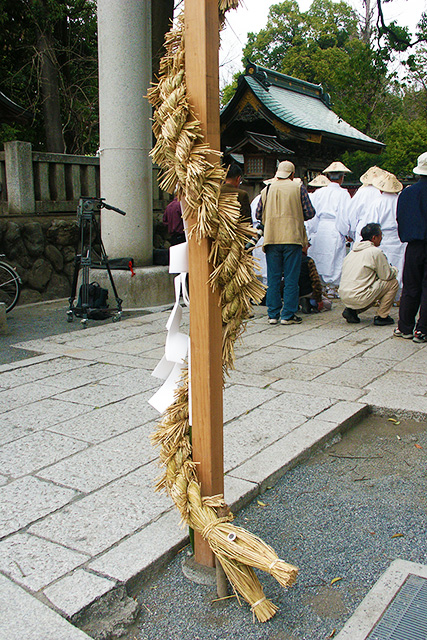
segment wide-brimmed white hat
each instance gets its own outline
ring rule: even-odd
[[[279,178],[284,179],[288,178],[294,171],[295,173],[295,167],[293,163],[289,161],[283,161],[279,163],[279,164],[275,174],[275,178]]]
[[[351,170],[346,167],[342,162],[338,161],[333,161],[327,168],[323,170],[322,174],[331,173],[351,173]]]
[[[374,179],[382,176],[387,173],[386,171],[377,166],[372,166],[359,178],[361,183],[366,186],[367,185],[372,185]]]
[[[395,175],[384,171],[384,174],[373,179],[372,183],[374,187],[375,187],[383,192],[390,193],[400,193],[403,188],[403,184],[397,179]]]
[[[417,175],[427,175],[427,152],[425,152],[418,157],[417,162],[417,166],[413,169],[413,173]]]
[[[309,182],[308,181],[308,185],[314,187],[324,187],[330,185],[330,181],[325,175],[319,174]]]

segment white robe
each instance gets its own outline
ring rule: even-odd
[[[382,241],[380,247],[391,265],[397,267],[398,271],[398,275],[399,287],[402,288],[402,276],[405,252],[407,244],[400,241],[397,228],[396,214],[398,194],[386,193],[384,192],[379,195],[366,210],[364,217],[361,221],[361,228],[369,223],[377,223],[381,225],[382,233]]]
[[[341,275],[342,265],[346,252],[346,237],[349,233],[348,210],[351,202],[351,198],[347,190],[332,182],[326,187],[321,188],[310,196],[311,200],[316,211],[316,215],[310,222],[308,226],[308,234],[311,245],[307,253],[315,262],[317,270],[323,281],[327,284],[335,286],[339,284]]]
[[[351,238],[356,242],[361,240],[360,233],[361,228],[360,223],[364,218],[366,210],[380,194],[380,191],[372,185],[367,185],[359,188],[352,198],[351,201],[348,214]]]
[[[256,247],[252,250],[253,257],[257,259],[259,263],[259,268],[255,269],[257,276],[261,277],[263,284],[267,285],[267,272],[266,257],[265,253],[262,249],[264,239],[262,236],[258,241]],[[251,203],[251,214],[254,228],[260,223],[255,216],[257,207],[262,194],[258,194]]]

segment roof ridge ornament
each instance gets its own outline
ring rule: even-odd
[[[245,70],[245,75],[249,75],[253,77],[260,82],[261,86],[262,85],[267,91],[271,85],[271,82],[269,82],[267,74],[262,68],[248,60]]]

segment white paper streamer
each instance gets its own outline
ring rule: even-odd
[[[182,315],[182,308],[180,304],[181,295],[186,306],[189,306],[189,298],[187,288],[188,254],[188,244],[185,242],[170,248],[170,273],[180,273],[174,278],[175,298],[175,303],[166,325],[167,333],[165,347],[165,354],[152,373],[153,376],[166,381],[147,402],[162,414],[174,401],[174,395],[183,371],[185,361],[189,355],[189,336],[179,331]]]

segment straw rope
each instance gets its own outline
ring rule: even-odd
[[[217,163],[212,163],[211,159],[216,153],[204,141],[201,128],[188,101],[185,80],[185,60],[183,20],[181,16],[177,27],[167,34],[165,43],[166,53],[160,64],[159,80],[149,91],[149,99],[154,107],[153,126],[156,142],[151,154],[153,159],[162,169],[160,188],[170,192],[177,189],[178,197],[185,197],[187,208],[183,211],[184,218],[197,213],[190,232],[198,239],[207,238],[211,240],[210,260],[212,267],[209,286],[219,290],[223,327],[223,375],[234,366],[234,343],[244,330],[251,311],[251,299],[260,302],[266,290],[255,277],[253,257],[244,249],[251,229],[239,221],[240,207],[235,194],[221,194],[220,189],[227,172]],[[277,607],[267,599],[253,568],[257,568],[270,573],[284,587],[291,586],[297,577],[297,569],[278,558],[273,549],[248,531],[230,524],[233,517],[221,496],[202,497],[200,485],[197,479],[197,466],[192,459],[188,401],[188,371],[185,371],[172,404],[166,411],[152,438],[153,444],[160,447],[160,463],[165,469],[155,489],[167,491],[180,513],[182,521],[201,534],[207,541],[220,562],[232,586],[251,606],[253,614],[262,623],[275,615]],[[218,0],[221,21],[229,8],[237,8],[240,0]]]

